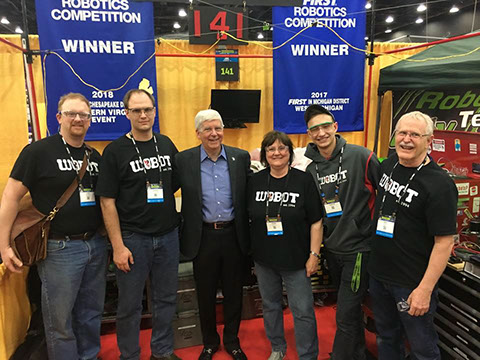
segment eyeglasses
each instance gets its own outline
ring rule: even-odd
[[[334,122],[329,122],[327,123],[326,123],[315,125],[309,128],[308,131],[314,135],[319,133],[321,129],[323,132],[327,132],[331,130],[332,130]]]
[[[266,147],[265,150],[268,153],[275,153],[277,150],[279,153],[283,153],[287,151],[288,151],[289,147],[284,145],[281,145],[277,147]]]
[[[401,131],[396,131],[395,133],[397,137],[401,138],[405,138],[407,135],[412,139],[417,140],[423,137],[430,136],[429,134],[420,134],[415,132]]]
[[[127,110],[136,116],[141,116],[142,113],[145,113],[145,115],[149,116],[153,115],[155,108],[156,107],[148,107],[144,108],[128,108]]]
[[[90,119],[91,115],[92,114],[81,112],[67,111],[63,111],[59,113],[61,114],[72,120],[74,120],[77,116],[82,120],[84,121]]]
[[[206,134],[211,134],[214,130],[217,133],[223,132],[223,127],[217,127],[211,128],[213,127],[208,127],[204,128],[200,131]]]

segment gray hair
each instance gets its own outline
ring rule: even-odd
[[[400,124],[402,120],[412,117],[416,120],[420,120],[424,122],[426,125],[426,135],[432,135],[434,131],[434,125],[433,121],[430,116],[419,111],[414,111],[405,114],[399,119],[395,127],[395,131],[397,131]]]
[[[218,111],[211,109],[206,109],[208,110],[203,110],[199,111],[195,117],[195,129],[198,130],[200,129],[202,125],[205,121],[218,120],[219,120],[223,129],[224,125],[224,124],[221,116]]]

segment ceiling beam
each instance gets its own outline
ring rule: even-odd
[[[302,6],[304,0],[245,0],[247,6]],[[213,0],[203,1],[193,0],[193,5],[206,5],[210,4],[221,5],[243,5],[244,0]],[[172,3],[188,4],[191,2],[188,0],[167,0],[167,2]],[[161,2],[165,3],[165,0],[131,0],[137,2]]]

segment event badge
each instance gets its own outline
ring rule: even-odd
[[[376,234],[385,237],[389,238],[393,238],[395,219],[393,216],[385,215],[383,215],[379,217],[377,224]]]
[[[85,206],[94,206],[96,203],[95,198],[95,194],[93,190],[94,189],[81,187],[79,188],[80,200],[80,206],[84,207]]]
[[[267,235],[270,236],[283,235],[283,228],[280,216],[276,218],[267,218],[266,222],[267,230]]]
[[[148,185],[147,183],[147,203],[159,203],[164,202],[163,189],[162,185],[160,184],[153,184],[149,183]]]
[[[324,202],[324,206],[327,218],[328,217],[334,217],[339,216],[343,213],[340,201],[335,198],[333,199],[327,200]]]

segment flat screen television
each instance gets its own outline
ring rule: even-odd
[[[261,90],[239,90],[211,89],[211,108],[218,111],[222,117],[226,129],[227,128],[244,128],[246,127],[244,123],[259,123],[260,108]]]

